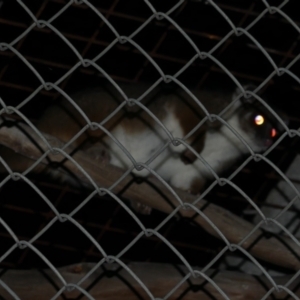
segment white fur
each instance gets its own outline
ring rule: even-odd
[[[200,154],[203,159],[205,160],[218,176],[227,168],[244,154],[250,153],[248,149],[235,133],[230,130],[225,124],[218,130],[207,131],[205,141],[205,145]],[[180,161],[174,161],[170,160],[169,169],[174,174],[170,179],[170,183],[176,187],[188,190],[190,187],[194,179],[198,178],[202,179],[202,185],[204,185],[207,179],[213,179],[213,172],[198,158],[193,164],[185,165],[181,168]],[[240,128],[237,115],[233,115],[228,121],[229,125],[234,128],[237,133],[247,142],[254,152],[259,152],[263,150],[263,148],[258,146],[255,142],[254,136],[245,132]]]
[[[212,172],[198,159],[192,164],[184,164],[181,160],[178,154],[185,150],[184,146],[174,146],[172,145],[164,151],[148,166],[154,170],[165,180],[169,182],[174,186],[185,190],[189,190],[194,179],[201,178],[204,185],[206,180],[213,177]],[[244,153],[248,151],[246,147],[231,130],[224,125],[218,130],[207,131],[204,148],[200,154],[204,159],[218,175],[230,164],[235,161]],[[137,162],[145,163],[168,139],[167,135],[159,125],[155,124],[155,131],[148,128],[142,131],[131,134],[126,133],[122,126],[118,126],[112,133],[116,138],[128,151]],[[133,164],[116,143],[109,139],[107,142],[111,157],[111,163],[122,168],[129,168]],[[176,137],[183,138],[183,132],[175,115],[171,111],[163,121],[164,124],[176,139]],[[252,137],[248,135],[240,129],[237,116],[233,115],[227,122],[249,143],[253,142]],[[134,170],[135,175],[143,177],[150,173],[145,169],[141,171]],[[262,149],[253,149],[257,151]]]
[[[146,128],[144,130],[129,134],[119,125],[112,133],[117,140],[125,147],[137,163],[145,163],[152,157],[154,153],[168,141],[168,136],[164,129],[159,124],[155,124],[154,129]],[[175,153],[179,153],[185,150],[185,146],[181,145],[175,147],[172,143],[169,148],[164,150],[150,165],[151,168],[163,174],[164,179],[169,178],[169,164],[164,167],[164,162],[171,158]],[[111,158],[110,163],[116,166],[124,168],[128,168],[132,166],[131,160],[117,144],[109,138],[106,138],[106,143],[108,147]],[[174,114],[170,113],[163,121],[164,126],[166,127],[175,138],[183,138],[183,132]],[[149,172],[146,169],[139,171],[135,169],[132,171],[137,175],[143,177],[148,176]]]

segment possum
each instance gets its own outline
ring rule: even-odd
[[[55,137],[64,142],[68,142],[80,131],[86,126],[86,130],[73,141],[72,146],[89,153],[97,161],[105,159],[111,164],[124,169],[131,168],[133,174],[139,177],[145,177],[152,173],[157,174],[172,186],[196,194],[202,190],[207,181],[223,173],[242,157],[250,153],[247,145],[256,153],[266,150],[278,135],[280,125],[271,113],[254,98],[248,99],[241,97],[238,101],[232,102],[241,91],[226,92],[207,90],[200,90],[188,92],[180,87],[158,87],[145,94],[148,88],[143,85],[120,85],[122,93],[113,87],[104,86],[92,89],[83,90],[64,99],[57,105],[50,106],[39,119],[36,125],[39,130]],[[230,106],[221,116],[221,121],[217,118],[212,122],[206,114],[218,114],[230,104]],[[94,122],[101,125],[91,130],[87,125],[88,121]],[[0,155],[4,155],[4,159],[9,160],[8,156],[0,148]]]

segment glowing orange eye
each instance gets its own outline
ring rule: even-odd
[[[272,128],[271,133],[271,137],[274,138],[277,134],[276,129]]]
[[[264,122],[264,117],[261,115],[257,115],[254,120],[256,125],[262,125]]]

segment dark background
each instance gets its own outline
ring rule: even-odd
[[[116,255],[142,231],[126,212],[114,201],[104,201],[96,196],[75,215],[75,219],[95,238],[108,254]],[[36,192],[26,182],[9,180],[0,188],[0,215],[9,225],[20,240],[29,240],[50,222],[54,214]],[[34,27],[15,44],[14,48],[26,58],[42,76],[46,82],[56,82],[78,62],[78,58],[60,38],[51,29]],[[77,50],[85,59],[92,59],[114,41],[115,36],[105,23],[87,6],[73,4],[55,20],[51,23]],[[175,74],[195,55],[195,51],[178,30],[167,21],[154,19],[133,38],[155,61],[166,74]],[[72,224],[67,222],[55,224],[33,244],[57,267],[79,262],[97,262],[103,257],[93,244]],[[202,1],[185,1],[170,15],[194,42],[201,51],[210,51],[232,29],[216,9]],[[275,70],[258,47],[246,36],[237,37],[233,35],[212,54],[242,83],[260,84]],[[224,243],[214,238],[187,220],[180,219],[167,222],[159,232],[173,244],[192,266],[205,266],[224,247]],[[300,50],[299,33],[281,15],[268,13],[248,31],[264,48],[279,67],[285,67],[298,55]],[[118,43],[96,62],[116,81],[136,84],[142,81],[153,82],[159,79],[160,75],[144,56],[128,43],[122,45]],[[0,51],[0,96],[7,105],[17,106],[30,96],[40,86],[40,82],[24,63],[11,51]],[[90,1],[116,29],[120,35],[128,36],[143,24],[153,13],[142,0]],[[300,85],[288,75],[275,76],[262,87],[260,95],[282,109],[290,118],[289,128],[300,128],[299,105]],[[264,199],[280,178],[272,168],[265,163],[251,163],[233,179],[259,206],[264,205]],[[187,85],[200,89],[204,87],[234,89],[234,83],[217,64],[208,59],[202,60],[198,59],[177,78]],[[69,213],[89,195],[89,191],[75,189],[67,185],[52,181],[46,177],[29,174],[28,178],[42,191],[61,213]],[[34,22],[16,0],[3,1],[0,11],[0,43],[11,43]],[[122,261],[138,261],[180,263],[179,258],[160,240],[154,236],[142,238],[127,252],[122,256]],[[215,2],[236,26],[245,28],[266,8],[260,0],[221,0]],[[205,198],[251,220],[251,217],[242,215],[244,210],[250,208],[245,199],[228,186],[220,187],[216,186]],[[91,66],[78,68],[58,85],[68,93],[90,85],[96,85],[107,80]],[[59,99],[59,94],[53,90],[48,91],[41,89],[29,102],[22,106],[21,112],[34,122],[46,107]],[[0,263],[0,267],[15,268],[46,267],[45,263],[29,248],[22,250],[16,249]],[[284,172],[299,150],[299,139],[285,138],[268,157],[273,162]],[[38,20],[48,20],[68,2],[61,0],[37,1],[23,1]],[[154,228],[167,216],[154,210],[150,216],[138,215],[146,228]],[[0,225],[0,258],[14,243],[12,236]],[[289,2],[282,10],[300,26],[299,6],[296,0]],[[157,11],[166,12],[178,1],[152,0],[152,4]],[[290,70],[299,76],[299,61]],[[279,5],[281,1],[270,1],[270,5]],[[0,182],[5,178],[6,174],[0,176]],[[222,257],[215,266],[222,262]]]

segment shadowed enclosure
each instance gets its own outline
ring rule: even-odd
[[[285,1],[245,0],[194,1],[126,0],[77,1],[53,0],[44,1],[10,0],[0,2],[0,144],[30,159],[34,165],[29,169],[19,171],[5,162],[0,151],[0,207],[0,299],[266,299],[298,299],[300,294],[298,273],[300,264],[299,221],[299,171],[300,84],[299,71],[300,49],[299,38],[300,28],[299,5],[296,0]],[[266,109],[273,114],[273,109],[281,111],[279,121],[283,128],[274,144],[264,153],[249,152],[244,159],[231,166],[225,173],[208,183],[202,193],[196,196],[172,187],[156,175],[142,180],[130,172],[139,163],[134,161],[131,168],[125,170],[95,161],[83,151],[76,152],[72,146],[77,137],[66,144],[36,129],[35,124],[46,109],[68,98],[73,106],[72,95],[88,88],[107,86],[121,95],[121,106],[129,106],[133,103],[148,114],[144,101],[156,86],[176,86],[187,93],[209,89],[225,95],[240,87],[235,99],[253,97],[266,104]],[[76,187],[36,172],[50,162],[53,167],[64,164],[66,172],[76,177],[81,186]],[[139,214],[129,205],[132,199],[154,208],[150,215]],[[122,85],[142,86],[147,84],[135,100],[122,91]],[[93,124],[88,118],[82,128],[102,128],[102,124]],[[167,128],[163,128],[168,138],[166,145],[176,141]],[[205,122],[216,116],[208,109]],[[35,286],[31,292],[21,284]]]

